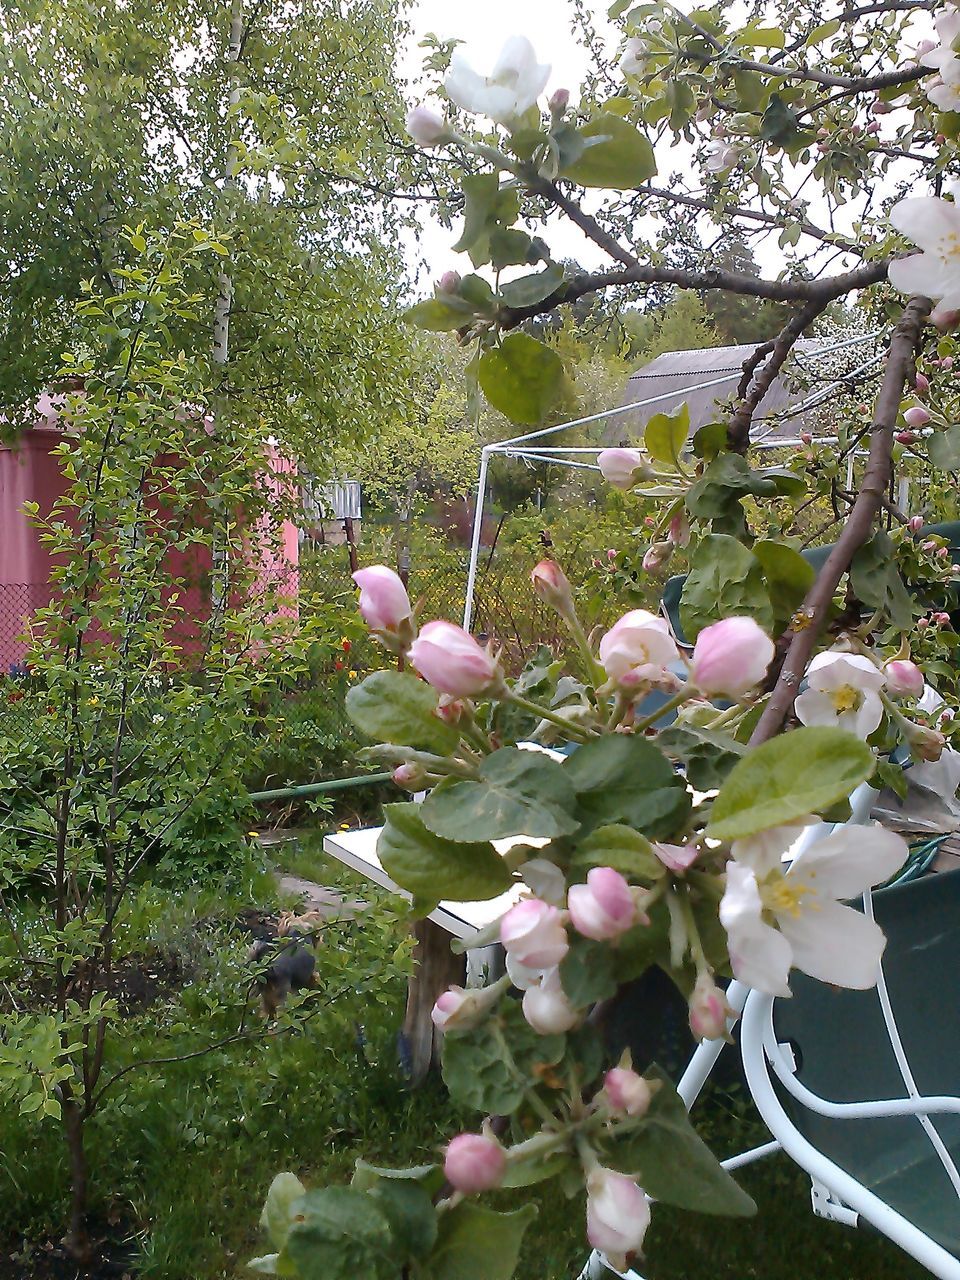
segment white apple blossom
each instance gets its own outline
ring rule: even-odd
[[[472,114],[486,115],[498,123],[507,125],[533,106],[544,89],[551,70],[549,64],[539,64],[530,41],[524,37],[514,36],[507,40],[490,75],[482,76],[472,68],[460,49],[454,51],[444,86],[450,99],[464,110]]]
[[[960,111],[960,59],[952,46],[960,32],[960,14],[955,7],[947,6],[937,12],[934,19],[940,44],[929,48],[918,48],[919,60],[922,66],[935,70],[939,74],[924,86],[928,97],[942,111]]]
[[[838,727],[865,739],[879,726],[883,712],[883,704],[879,692],[885,685],[885,676],[870,659],[864,655],[827,651],[815,656],[806,671],[807,689],[795,699],[795,713],[804,725],[829,725]]]
[[[720,919],[727,933],[733,975],[755,989],[775,996],[789,996],[788,975],[792,966],[819,980],[846,988],[867,989],[876,984],[885,938],[878,925],[842,901],[885,881],[901,867],[909,854],[903,837],[878,826],[846,826],[802,852],[784,873],[779,858],[789,844],[776,853],[768,847],[758,859],[747,863],[735,857],[727,864],[725,893],[720,905]],[[784,828],[785,839],[789,842],[796,829]]]
[[[906,198],[899,201],[890,210],[889,219],[892,225],[920,247],[922,252],[891,262],[888,272],[889,282],[907,296],[919,295],[933,298],[938,304],[930,318],[935,322],[960,309],[960,207],[951,201],[932,196]]]
[[[720,139],[710,141],[707,148],[708,154],[704,166],[709,173],[719,174],[727,171],[735,166],[739,158],[739,150]]]

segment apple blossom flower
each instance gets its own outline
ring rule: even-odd
[[[610,679],[618,680],[632,669],[649,664],[663,669],[679,659],[679,651],[669,632],[669,625],[665,620],[645,610],[637,609],[629,612],[619,619],[601,638],[599,644],[600,661]]]
[[[570,949],[560,910],[537,898],[526,898],[507,911],[501,921],[500,931],[501,941],[508,955],[513,955],[525,967],[538,969],[547,969],[557,966]]]
[[[661,863],[675,875],[683,875],[693,865],[700,855],[700,849],[696,844],[679,845],[655,841],[652,845],[653,851]]]
[[[502,674],[496,661],[475,639],[455,624],[443,620],[430,622],[424,626],[410,648],[409,655],[411,665],[435,688],[456,698],[472,697],[497,687],[502,681]]]
[[[587,873],[587,883],[574,885],[568,890],[567,905],[574,928],[583,936],[600,941],[616,937],[630,929],[637,921],[637,908],[633,893],[624,876],[611,867],[594,867]]]
[[[423,767],[417,764],[407,763],[399,766],[393,771],[392,780],[398,786],[406,790],[415,791],[421,788],[426,780],[427,774]]]
[[[635,1118],[641,1117],[647,1113],[652,1097],[652,1091],[648,1082],[631,1068],[620,1066],[607,1071],[604,1080],[601,1096],[612,1112]]]
[[[582,1014],[570,1001],[562,987],[558,969],[554,967],[547,970],[539,982],[527,988],[522,999],[522,1012],[527,1022],[538,1035],[561,1034],[570,1030],[580,1022]]]
[[[954,51],[954,43],[960,33],[960,13],[947,5],[935,13],[934,21],[940,43],[922,51],[918,45],[918,59],[921,65],[937,72],[938,76],[924,86],[928,97],[941,111],[955,111],[960,109],[960,59]]]
[[[946,744],[946,737],[937,730],[917,724],[911,724],[905,731],[906,740],[912,754],[915,759],[927,762],[936,762],[942,754]]]
[[[740,154],[737,148],[729,145],[724,140],[714,139],[708,143],[707,157],[703,165],[708,172],[715,175],[723,173],[734,167],[740,158]]]
[[[436,1027],[445,1032],[468,1031],[480,1025],[508,985],[507,981],[501,980],[483,988],[468,989],[455,985],[450,987],[438,997],[431,1012],[431,1019]]]
[[[600,1251],[616,1271],[626,1270],[628,1256],[641,1248],[650,1219],[650,1208],[646,1195],[635,1181],[628,1176],[597,1165],[587,1174],[587,1236],[592,1247]]]
[[[633,448],[617,448],[604,449],[598,454],[597,462],[603,478],[617,489],[628,490],[641,481],[650,478],[652,474],[649,464],[640,450]]]
[[[538,64],[535,52],[529,40],[521,36],[514,36],[507,40],[490,75],[482,76],[472,68],[459,48],[454,50],[444,85],[448,97],[464,110],[472,114],[485,115],[499,123],[507,126],[534,105],[545,86],[551,70],[549,64]]]
[[[950,625],[951,621],[950,614],[944,611],[939,611],[932,614],[932,620],[939,626],[945,627]]]
[[[733,975],[755,989],[776,996],[789,996],[788,975],[792,966],[823,982],[854,989],[867,989],[876,984],[885,938],[877,923],[842,902],[890,878],[905,862],[909,850],[902,836],[878,826],[846,826],[802,851],[784,872],[779,864],[764,871],[734,858],[727,864],[725,893],[720,905],[720,919],[727,933]]]
[[[691,679],[704,694],[740,698],[762,681],[776,652],[773,642],[751,617],[730,617],[705,627],[698,635],[693,652]]]
[[[554,560],[544,559],[537,564],[530,574],[534,591],[538,597],[561,614],[569,614],[573,607],[571,584],[560,566]]]
[[[532,967],[520,963],[514,954],[507,952],[505,956],[505,970],[513,986],[519,990],[524,991],[538,984],[544,975],[545,969]]]
[[[445,140],[448,135],[447,123],[439,113],[423,105],[418,105],[408,111],[405,123],[407,132],[416,144],[425,148],[436,146]]]
[[[395,572],[383,565],[375,565],[358,571],[351,576],[360,589],[358,606],[362,617],[370,628],[377,631],[395,631],[412,617],[412,608],[403,582]]]
[[[507,1166],[506,1154],[502,1146],[494,1137],[483,1134],[462,1133],[452,1139],[446,1149],[444,1163],[444,1175],[454,1189],[465,1195],[472,1195],[490,1190],[499,1185]]]
[[[886,663],[883,670],[888,690],[896,696],[918,697],[923,693],[924,681],[923,673],[917,665],[908,659],[895,659]]]
[[[897,202],[890,210],[889,219],[894,228],[910,238],[921,249],[920,253],[892,261],[887,277],[895,288],[908,295],[923,295],[934,299],[939,303],[930,317],[935,322],[945,322],[960,306],[960,206],[939,197],[907,197]]]
[[[726,1035],[728,1019],[734,1016],[734,1012],[727,1001],[724,993],[707,971],[699,973],[688,1004],[689,1024],[692,1033],[698,1041],[719,1039]]]
[[[557,116],[562,116],[568,107],[570,98],[570,91],[565,88],[557,88],[548,100],[548,107],[552,115]]]
[[[638,37],[632,37],[627,40],[624,53],[620,60],[619,66],[624,75],[638,75],[642,73],[645,62],[646,48],[644,41]]]
[[[652,690],[657,690],[672,696],[683,687],[683,682],[671,669],[653,664],[642,664],[626,671],[616,682],[618,690],[626,696],[635,700]]]
[[[931,415],[927,409],[921,405],[913,405],[904,412],[904,419],[908,426],[912,428],[918,428],[927,424],[931,419]]]
[[[807,687],[795,700],[795,714],[804,725],[833,725],[865,739],[879,726],[884,711],[879,692],[885,684],[885,676],[867,656],[829,650],[816,655],[809,664],[806,675]]]
[[[924,394],[928,392],[930,387],[929,379],[921,372],[916,372],[914,380],[915,389],[920,394]]]
[[[670,542],[677,547],[685,547],[689,544],[691,535],[689,521],[682,511],[672,517],[669,526],[667,536]]]

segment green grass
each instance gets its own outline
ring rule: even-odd
[[[153,1280],[240,1280],[246,1259],[263,1250],[256,1221],[273,1174],[290,1168],[310,1185],[347,1181],[357,1156],[394,1166],[433,1160],[450,1133],[477,1120],[455,1108],[436,1079],[414,1093],[405,1089],[397,1068],[396,1033],[402,1018],[408,957],[405,924],[380,892],[325,860],[316,843],[278,849],[286,869],[360,895],[374,905],[356,921],[329,926],[320,955],[316,1016],[305,1026],[168,1067],[163,1074],[149,1068],[131,1072],[91,1129],[96,1211],[128,1225],[141,1250],[140,1274]],[[760,1207],[755,1220],[721,1220],[655,1206],[643,1272],[652,1280],[811,1280],[919,1280],[925,1273],[884,1240],[818,1220],[810,1212],[808,1182],[783,1156],[742,1172],[741,1179]],[[210,922],[211,892],[175,897],[144,893],[127,928],[129,944],[150,940],[168,950],[192,948],[195,979],[182,991],[123,1024],[109,1046],[115,1066],[168,1051],[171,1041],[190,1047],[230,1029],[248,972],[243,956],[246,938],[227,923]],[[36,1126],[0,1109],[0,1244],[11,1251],[21,1236],[61,1235],[67,1184],[57,1128]],[[493,1198],[503,1208],[531,1197],[541,1209],[523,1247],[517,1280],[573,1280],[586,1258],[583,1198],[566,1201],[554,1184]],[[695,1113],[704,1136],[721,1156],[763,1140],[762,1127],[738,1096],[714,1092]]]

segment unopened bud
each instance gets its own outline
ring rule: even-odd
[[[929,391],[930,383],[928,378],[921,372],[915,373],[915,388],[919,394],[924,394]]]
[[[933,614],[932,616],[933,620],[938,626],[945,627],[951,625],[951,619],[949,613],[941,611]]]
[[[669,541],[659,541],[653,543],[646,552],[642,561],[642,568],[647,572],[657,572],[670,558],[674,548],[673,543]]]
[[[938,544],[932,540],[926,540],[921,545],[921,551],[927,554],[932,554],[937,550]]]
[[[461,274],[454,270],[447,270],[440,278],[437,284],[437,292],[441,293],[454,294],[458,293],[462,282]]]
[[[909,431],[902,431],[895,433],[895,441],[903,445],[911,445],[916,439],[915,434]]]
[[[938,731],[924,726],[912,725],[906,732],[907,741],[912,755],[918,760],[934,762],[940,759],[946,743],[944,735]]]
[[[877,135],[880,131],[880,125],[878,121],[874,120],[867,125],[866,132],[869,135]]]
[[[811,433],[803,430],[799,435],[799,439],[803,444],[808,445],[812,444],[813,440],[813,437]]]
[[[878,116],[890,113],[893,109],[891,104],[878,98],[873,101],[870,105],[869,110],[872,115]]]
[[[562,615],[569,615],[572,611],[573,605],[571,584],[561,568],[555,561],[544,559],[535,566],[531,573],[531,579],[534,591],[539,598]]]
[[[911,533],[918,533],[922,528],[924,523],[922,517],[918,516],[915,516],[908,519],[907,526]]]
[[[406,763],[397,767],[393,773],[393,781],[397,786],[409,791],[416,791],[421,789],[426,779],[426,773],[422,766],[410,763]]]
[[[553,115],[560,116],[565,112],[569,103],[570,95],[569,89],[561,88],[557,88],[551,96],[548,102],[548,107]]]
[[[647,1081],[631,1068],[621,1066],[609,1070],[604,1078],[604,1084],[600,1096],[614,1113],[635,1118],[643,1117],[649,1108],[652,1097],[652,1091]]]
[[[908,426],[912,428],[919,428],[925,425],[931,420],[931,416],[927,409],[921,405],[914,405],[905,411],[904,415],[904,419]]]
[[[691,1031],[698,1041],[718,1039],[726,1035],[728,1019],[733,1016],[733,1011],[728,1003],[724,994],[708,972],[701,972],[698,976],[689,1004],[689,1022]]]

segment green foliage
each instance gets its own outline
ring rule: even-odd
[[[592,118],[579,132],[579,138],[588,140],[588,144],[577,158],[568,163],[562,171],[563,175],[584,186],[599,187],[637,188],[657,172],[656,162],[651,144],[636,128],[620,117],[609,112],[601,112]]]
[[[535,837],[552,837],[571,834],[578,826],[573,814],[574,797],[562,766],[543,754],[504,747],[485,758],[477,781],[449,782],[433,791],[422,806],[423,823],[437,835],[452,841],[499,839],[520,834]]]
[[[437,717],[437,694],[432,688],[409,673],[383,670],[371,674],[360,684],[350,689],[346,699],[346,709],[353,723],[368,736],[378,741],[416,747],[442,754],[453,751],[459,739],[458,731]]]
[[[538,425],[561,396],[563,389],[563,364],[556,352],[524,333],[513,333],[504,338],[499,346],[484,353],[480,358],[478,369],[479,384],[490,403],[513,422],[528,425]]]
[[[702,539],[692,559],[691,567],[683,586],[680,605],[680,615],[685,637],[692,642],[703,628],[712,622],[731,616],[752,616],[768,634],[773,628],[773,613],[760,560],[734,537],[714,533]]]
[[[387,873],[425,907],[424,914],[444,898],[471,901],[496,897],[511,885],[511,876],[505,864],[489,842],[458,840],[454,843],[435,834],[426,826],[421,811],[423,807],[412,802],[387,805],[384,809],[385,824],[377,845],[378,856]]]
[[[665,838],[676,833],[689,813],[690,799],[682,781],[673,771],[665,757],[653,744],[634,737],[613,735],[600,738],[580,748],[570,756],[563,767],[569,784],[577,794],[577,805],[585,833],[606,824],[625,824],[642,831],[650,838]]]

